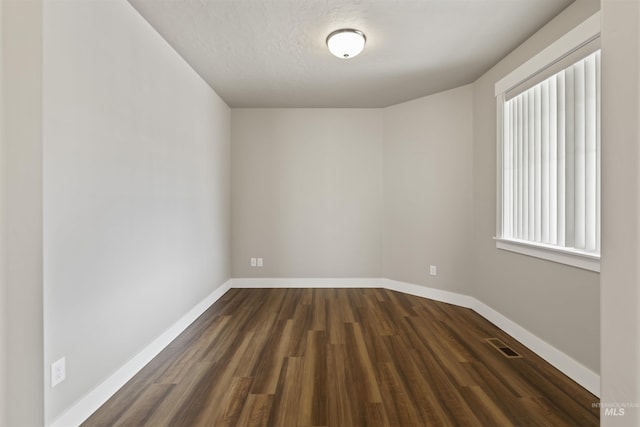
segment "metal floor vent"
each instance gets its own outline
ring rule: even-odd
[[[522,358],[523,356],[519,354],[499,339],[495,338],[486,338],[485,340],[493,347],[498,350],[501,354],[507,358]]]

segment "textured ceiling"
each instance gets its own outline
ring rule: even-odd
[[[146,19],[231,107],[384,107],[472,82],[574,0],[242,0],[128,0]],[[335,59],[327,50],[324,40],[331,31],[344,27],[358,28],[367,35],[367,44],[362,54],[350,60]]]

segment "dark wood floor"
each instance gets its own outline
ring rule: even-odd
[[[367,426],[599,426],[598,411],[591,406],[599,400],[506,334],[471,310],[382,289],[232,289],[82,425],[89,426],[326,426],[346,427]],[[497,337],[524,357],[508,359],[484,339]]]

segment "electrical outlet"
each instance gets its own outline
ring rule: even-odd
[[[251,257],[250,262],[251,267],[256,267],[257,265],[257,260],[256,258],[252,258]]]
[[[437,266],[433,265],[430,265],[430,275],[433,276],[437,276]]]
[[[264,263],[263,265],[263,258],[257,258],[257,267],[263,267]]]
[[[51,386],[52,388],[66,379],[66,360],[64,356],[62,358],[51,364]]]

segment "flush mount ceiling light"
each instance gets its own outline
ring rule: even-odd
[[[349,59],[354,57],[361,53],[367,40],[363,32],[355,29],[339,29],[329,34],[326,40],[327,45],[330,52],[337,57],[343,59]]]

